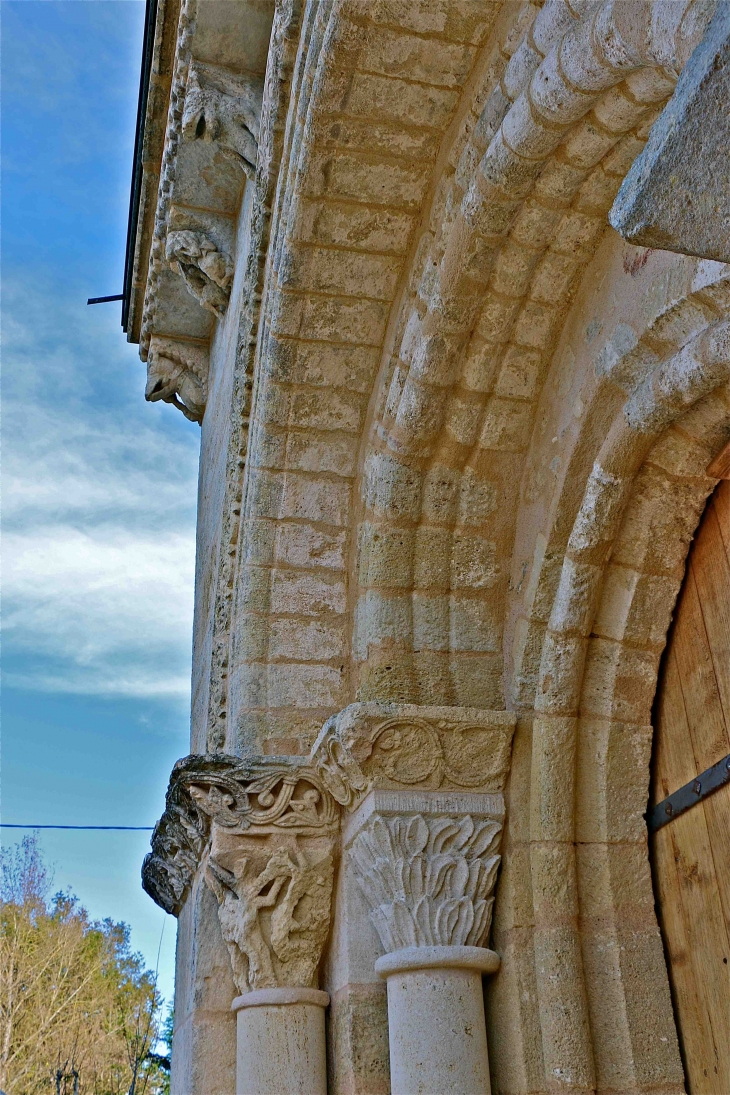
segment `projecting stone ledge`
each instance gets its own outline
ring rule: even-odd
[[[674,95],[652,129],[646,148],[639,156],[623,182],[609,216],[610,225],[629,243],[730,262],[730,89],[730,3],[721,1],[706,34],[683,70]]]

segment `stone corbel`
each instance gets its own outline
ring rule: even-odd
[[[263,82],[259,77],[237,74],[219,66],[193,62],[190,67],[186,89],[182,123],[182,135],[189,140],[202,140],[216,143],[222,153],[241,167],[248,177],[253,177],[257,162],[263,91]]]
[[[188,290],[204,308],[220,318],[225,314],[229,300],[234,271],[233,264],[229,256],[220,251],[209,235],[202,231],[183,230],[168,232],[165,255],[170,267],[182,277]]]
[[[209,364],[209,352],[207,347],[196,343],[174,339],[152,336],[147,359],[147,381],[144,398],[151,402],[162,400],[175,406],[191,421],[201,422],[206,408]]]

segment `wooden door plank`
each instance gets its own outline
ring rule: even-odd
[[[716,675],[692,566],[690,566],[686,579],[678,625],[673,636],[672,649],[675,655],[690,732],[691,744],[696,762],[695,775],[713,765],[728,752],[728,733]]]
[[[728,939],[730,939],[730,783],[713,794],[699,807],[704,811],[715,867],[715,871],[719,881],[719,897],[724,914]],[[730,966],[730,953],[726,953],[722,956],[727,959]]]
[[[726,481],[718,485],[713,495],[711,500],[716,512],[727,557],[730,559],[730,481]]]
[[[697,994],[704,1012],[705,1052],[703,1057],[687,1060],[688,1079],[692,1093],[726,1095],[730,1089],[730,967],[723,964],[720,956],[730,950],[725,920],[719,897],[717,877],[703,810],[694,809],[678,818],[668,827],[674,847],[680,898],[684,914],[685,930]],[[686,1031],[687,1023],[682,1014],[682,1001],[678,1000],[681,1028]]]
[[[690,559],[690,573],[695,584],[700,608],[702,614],[726,724],[730,727],[730,567],[721,532],[716,506],[711,501]]]
[[[674,820],[652,837],[651,850],[655,887],[690,1095],[730,1095],[730,789],[728,785]],[[689,556],[687,569],[664,659],[657,700],[651,798],[654,803],[690,781],[730,751],[730,481],[718,488],[709,502]]]
[[[691,744],[690,728],[685,707],[675,648],[672,642],[665,657],[665,670],[657,709],[658,723],[661,732],[657,731],[654,746],[651,803],[654,805],[697,776],[697,762]]]
[[[714,1051],[711,1036],[705,1021],[704,1007],[697,990],[696,978],[691,959],[691,946],[686,930],[684,908],[678,897],[680,886],[677,874],[677,863],[670,825],[653,834],[651,845],[653,869],[661,928],[668,962],[668,970],[677,1020],[677,1031],[687,1073],[695,1061],[707,1060]]]

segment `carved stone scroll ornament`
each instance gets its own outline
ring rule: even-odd
[[[497,853],[502,831],[501,821],[483,818],[438,816],[383,817],[375,813],[353,843],[351,852],[357,882],[370,908],[370,917],[387,953],[410,947],[441,946],[484,946],[490,930],[494,889],[500,858]]]
[[[152,837],[152,851],[143,865],[143,888],[166,910],[178,916],[199,865],[203,866],[205,882],[217,898],[222,935],[229,951],[238,992],[281,986],[315,987],[317,971],[329,927],[334,864],[334,842],[339,826],[339,809],[305,759],[257,758],[250,762],[223,755],[185,757],[173,770],[165,812]]]
[[[167,233],[166,258],[172,269],[181,275],[189,291],[205,309],[220,317],[226,313],[234,274],[233,264],[229,256],[220,251],[214,242],[203,231],[186,229]]]
[[[310,761],[335,799],[350,810],[355,809],[371,788],[422,790],[455,789],[493,793],[502,791],[509,766],[515,716],[505,711],[486,711],[473,709],[373,703],[353,704],[326,722],[312,750]]]
[[[175,406],[191,421],[202,422],[207,399],[208,351],[201,347],[152,336],[147,362],[147,381],[144,398],[151,402],[162,400]]]
[[[263,95],[263,80],[254,76],[237,74],[220,67],[193,62],[190,67],[186,89],[181,131],[187,139],[215,142],[224,154],[235,161],[249,177],[253,177],[256,167]]]

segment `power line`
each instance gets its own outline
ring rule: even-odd
[[[4,823],[0,822],[0,828],[31,829],[85,830],[108,831],[152,831],[155,826],[115,826],[111,825],[107,826],[101,825],[57,825],[35,824]]]

